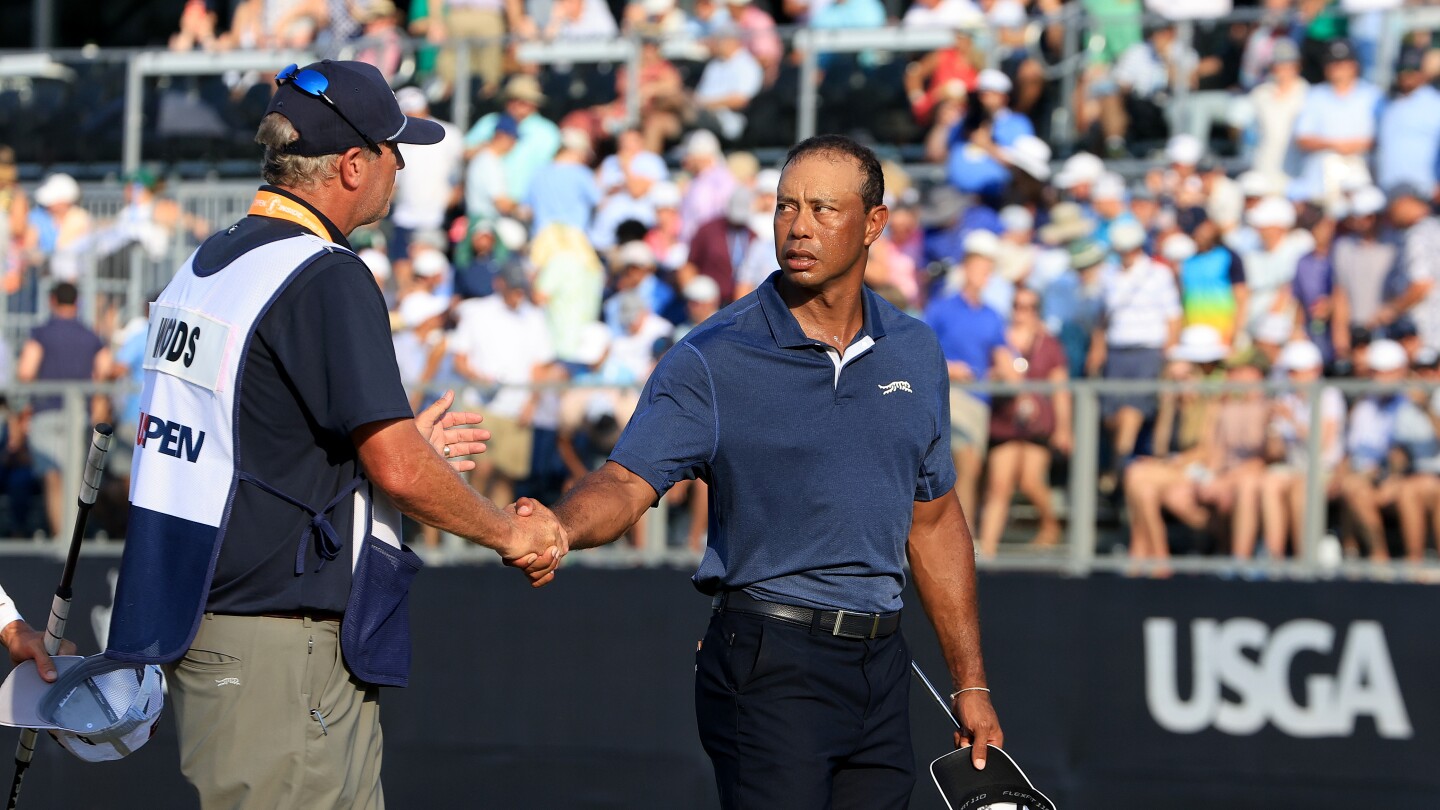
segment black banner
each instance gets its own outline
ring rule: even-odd
[[[1440,648],[1430,630],[1440,590],[1422,586],[1340,582],[1299,583],[984,575],[980,586],[988,671],[1010,751],[1036,785],[1065,810],[1131,808],[1430,807],[1440,798],[1440,741],[1436,732]],[[414,593],[415,667],[410,689],[384,691],[385,787],[389,806],[588,809],[717,808],[709,764],[697,741],[692,704],[693,655],[708,615],[708,602],[692,590],[685,571],[568,568],[553,586],[533,592],[515,572],[496,567],[434,568],[422,573]],[[173,728],[167,723],[149,746],[122,762],[85,765],[43,739],[21,801],[24,808],[192,808],[198,804],[179,772]],[[69,635],[88,654],[99,648],[95,627],[105,627],[116,559],[81,559]],[[920,778],[912,808],[943,809],[923,767],[950,745],[950,725],[917,682],[910,700]],[[42,621],[60,565],[48,560],[4,557],[0,579],[32,620]],[[912,593],[904,628],[919,661],[942,687],[948,682],[933,635]],[[7,762],[18,733],[0,729],[0,762]]]

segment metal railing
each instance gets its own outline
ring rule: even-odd
[[[1262,383],[1086,380],[1058,384],[1046,382],[973,384],[956,388],[1000,397],[1022,393],[1051,395],[1062,389],[1071,395],[1074,443],[1069,456],[1069,477],[1052,494],[1063,503],[1064,542],[1042,550],[1013,539],[1001,543],[999,555],[979,561],[981,566],[1001,570],[1043,570],[1079,576],[1098,571],[1138,574],[1166,571],[1307,579],[1343,577],[1440,581],[1440,563],[1429,557],[1423,563],[1322,560],[1319,541],[1333,529],[1327,523],[1327,499],[1323,464],[1320,396],[1329,387],[1354,398],[1389,391],[1435,390],[1438,386],[1416,381],[1382,384],[1367,380],[1329,379],[1298,388],[1282,382]],[[1124,553],[1128,520],[1123,510],[1102,509],[1098,483],[1102,450],[1101,397],[1117,394],[1192,394],[1207,398],[1262,392],[1271,395],[1293,391],[1304,395],[1310,414],[1304,481],[1305,511],[1299,534],[1300,555],[1291,558],[1239,560],[1228,556],[1176,555],[1162,562],[1133,560]],[[89,396],[100,392],[117,400],[134,391],[128,385],[48,384],[22,387],[5,392],[11,407],[22,407],[31,396],[63,394],[69,454],[62,465],[65,492],[77,487],[87,428]],[[664,565],[693,566],[699,560],[671,530],[665,499],[645,517],[649,524],[647,544],[638,548],[619,543],[577,555],[577,563],[604,566]],[[423,552],[434,562],[472,563],[493,561],[494,554],[455,538]],[[51,548],[61,551],[57,541],[21,538],[0,539],[0,553]],[[118,554],[120,537],[95,545]],[[1106,533],[1119,540],[1102,549],[1098,540]],[[73,517],[73,499],[67,498],[67,521]],[[969,515],[972,525],[978,527],[979,515]]]
[[[199,106],[238,104],[246,89],[258,86],[241,81],[230,84],[228,101],[182,83],[196,77],[262,75],[290,63],[311,61],[317,54],[299,51],[182,52],[89,48],[80,51],[0,52],[0,123],[0,141],[10,139],[39,154],[38,162],[67,168],[67,160],[116,162],[129,172],[146,160],[181,163],[189,156],[170,153],[179,134],[161,146],[146,146],[165,111],[151,108],[157,89],[201,98]],[[781,108],[794,113],[794,128],[776,143],[746,143],[749,148],[785,149],[790,133],[798,140],[826,127],[844,130],[868,130],[887,150],[902,146],[893,137],[907,131],[915,148],[924,132],[917,124],[887,129],[853,102],[894,89],[887,83],[899,80],[883,68],[948,45],[954,34],[947,30],[890,27],[867,29],[777,28],[786,50],[786,61],[796,64],[800,80],[764,89],[763,94],[794,94],[778,99]],[[499,44],[510,49],[517,64],[540,71],[542,78],[565,79],[575,65],[629,66],[625,119],[634,124],[639,118],[640,38],[633,34],[598,40],[455,39],[437,46],[420,39],[402,38],[402,50],[409,55],[428,48],[454,53],[455,72],[447,116],[465,129],[474,120],[475,84],[469,57],[475,50]],[[1077,141],[1071,106],[1080,75],[1105,46],[1103,24],[1118,21],[1088,13],[1080,3],[1069,3],[1053,16],[1028,20],[1022,46],[1001,48],[989,27],[974,30],[975,48],[990,63],[1003,50],[1040,61],[1047,80],[1058,83],[1060,101],[1051,112],[1051,140],[1059,157]],[[1440,28],[1440,8],[1408,6],[1385,11],[1369,78],[1387,85],[1402,38],[1410,32]],[[204,135],[229,143],[216,148],[238,161],[259,118],[253,105],[217,111],[234,133]],[[821,80],[824,58],[864,53],[867,59],[852,88],[827,87]],[[31,135],[29,114],[67,99],[92,120],[65,120]],[[704,53],[704,42],[684,35],[666,37],[662,47],[666,55],[684,62]],[[585,101],[554,98],[544,112],[557,120]],[[1251,22],[1267,19],[1260,9],[1237,9],[1220,22]],[[58,144],[26,144],[29,137],[68,140],[78,159],[57,154]],[[1176,26],[1183,45],[1193,43],[1198,22],[1182,21]],[[1182,99],[1188,92],[1188,75],[1172,76],[1171,98]],[[1138,27],[1159,18],[1137,12],[1117,19]],[[910,115],[900,92],[895,116]],[[351,53],[367,41],[349,43],[344,52]],[[843,93],[844,97],[826,98],[825,92]],[[204,163],[188,168],[206,172]],[[409,66],[399,80],[411,78]],[[107,153],[117,139],[118,151]]]

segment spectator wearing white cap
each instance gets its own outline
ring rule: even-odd
[[[1001,227],[999,251],[996,263],[996,274],[1012,284],[1029,286],[1043,297],[1044,287],[1051,279],[1031,279],[1039,251],[1035,241],[1035,219],[1031,209],[1018,205],[1009,205],[999,211],[999,218]]]
[[[1428,199],[1414,186],[1402,183],[1390,191],[1389,219],[1403,240],[1398,258],[1399,268],[1408,282],[1408,288],[1394,301],[1383,305],[1378,316],[1382,322],[1391,323],[1403,313],[1410,312],[1423,345],[1433,350],[1440,350],[1440,219],[1434,216]]]
[[[1119,260],[1118,270],[1104,279],[1104,315],[1091,340],[1087,369],[1091,376],[1103,375],[1106,379],[1154,380],[1159,378],[1164,362],[1164,352],[1175,343],[1180,330],[1182,311],[1174,274],[1166,267],[1147,256],[1143,250],[1146,234],[1138,223],[1121,223],[1110,230],[1111,248]],[[1102,399],[1102,412],[1115,441],[1115,462],[1118,469],[1132,456],[1142,427],[1155,413],[1156,397],[1146,394],[1108,395]],[[1112,491],[1117,480],[1112,473],[1106,482]]]
[[[990,395],[966,390],[962,384],[991,379],[992,369],[1011,369],[1012,356],[1006,344],[1005,318],[984,303],[982,294],[990,280],[998,250],[998,238],[989,231],[973,231],[964,238],[964,256],[958,271],[958,289],[949,290],[933,299],[924,311],[924,320],[935,330],[947,361],[952,388],[950,398],[952,445],[957,471],[956,492],[967,514],[976,514],[977,489],[988,443]]]
[[[495,293],[485,298],[465,300],[457,307],[457,324],[451,344],[457,373],[475,386],[462,395],[485,414],[485,425],[493,434],[471,477],[472,486],[495,502],[514,502],[514,484],[531,476],[535,427],[555,424],[556,415],[542,413],[542,404],[557,411],[559,406],[530,385],[553,380],[556,356],[543,312],[530,301],[531,282],[528,261],[512,256],[495,279]]]
[[[1179,280],[1185,326],[1202,325],[1214,328],[1226,345],[1234,345],[1240,321],[1248,307],[1249,291],[1246,281],[1246,269],[1241,257],[1221,240],[1219,227],[1213,220],[1205,219],[1194,229],[1193,254],[1179,262]],[[1169,240],[1183,239],[1184,234],[1175,234]]]
[[[1280,461],[1270,466],[1263,481],[1261,498],[1262,538],[1268,555],[1273,559],[1283,559],[1288,545],[1297,558],[1301,556],[1304,519],[1305,477],[1309,469],[1308,460],[1311,413],[1307,395],[1300,388],[1321,378],[1324,359],[1318,346],[1302,337],[1285,344],[1279,355],[1277,366],[1294,388],[1281,393],[1272,404],[1268,434],[1280,444]],[[1319,469],[1324,477],[1323,490],[1327,499],[1338,495],[1338,472],[1344,453],[1343,435],[1346,410],[1344,396],[1334,387],[1324,387],[1320,393],[1321,428]]]
[[[1256,136],[1251,168],[1265,175],[1276,177],[1297,176],[1301,170],[1300,155],[1293,142],[1294,128],[1311,85],[1301,76],[1301,53],[1292,40],[1281,38],[1274,43],[1268,78],[1249,92],[1248,99],[1254,111]]]
[[[418,88],[406,87],[395,93],[401,110],[407,115],[435,121],[445,130],[443,140],[429,145],[405,145],[403,153],[404,171],[397,174],[390,214],[395,233],[390,242],[392,260],[404,254],[411,234],[423,230],[437,230],[443,228],[447,209],[460,201],[460,187],[464,171],[463,139],[460,130],[453,124],[431,117],[427,96]]]
[[[1325,56],[1325,81],[1308,91],[1295,126],[1295,145],[1304,156],[1302,169],[1298,182],[1307,198],[1328,200],[1338,195],[1343,176],[1351,174],[1369,177],[1364,161],[1374,145],[1377,113],[1383,101],[1383,95],[1378,88],[1359,77],[1359,67],[1352,47],[1346,40],[1336,39],[1328,44]]]
[[[953,29],[964,28],[977,29],[985,25],[985,17],[976,4],[970,0],[916,0],[906,10],[901,22],[904,27],[920,29]]]
[[[1380,510],[1394,504],[1399,495],[1404,472],[1395,465],[1399,459],[1394,451],[1396,418],[1406,399],[1399,391],[1389,390],[1368,394],[1353,407],[1347,427],[1346,447],[1349,470],[1341,476],[1340,488],[1346,506],[1356,521],[1361,541],[1366,544],[1371,559],[1377,561],[1388,560],[1390,555]],[[1402,381],[1408,374],[1409,359],[1403,347],[1392,340],[1382,339],[1371,342],[1365,350],[1365,364],[1369,370],[1369,378],[1376,383],[1391,384]]]
[[[615,293],[604,302],[602,309],[605,321],[617,335],[624,334],[626,321],[619,311],[624,293],[635,293],[646,305],[647,311],[653,313],[668,311],[677,294],[675,290],[657,276],[657,264],[655,255],[644,242],[636,240],[620,245],[616,250],[610,263],[611,283]]]
[[[531,213],[531,230],[536,234],[555,221],[584,230],[589,228],[594,210],[601,199],[601,192],[594,173],[589,164],[592,154],[590,137],[583,129],[565,128],[561,130],[561,148],[551,163],[537,171],[528,202]]]
[[[1374,333],[1380,332],[1394,320],[1396,314],[1393,308],[1385,309],[1386,283],[1399,258],[1399,247],[1382,232],[1382,217],[1386,208],[1385,194],[1377,187],[1365,186],[1350,193],[1345,234],[1336,239],[1333,249],[1334,294],[1338,303],[1342,298],[1346,309],[1346,316],[1343,322],[1347,338],[1350,327],[1362,327]],[[1348,356],[1348,339],[1346,349],[1340,353],[1342,357]]]
[[[715,281],[720,291],[722,305],[732,302],[735,296],[735,282],[751,244],[756,241],[757,235],[752,228],[752,216],[755,196],[749,188],[737,186],[733,191],[724,213],[701,226],[693,235],[687,260],[677,273],[677,282],[683,285],[696,276],[707,276]]]
[[[662,267],[673,270],[681,266],[688,256],[688,244],[681,239],[682,223],[680,211],[681,195],[679,189],[672,183],[666,181],[654,184],[646,199],[654,208],[654,222],[644,240],[657,257],[657,261]],[[773,192],[768,198],[772,205],[771,212],[773,216]]]
[[[1121,222],[1138,222],[1130,213],[1128,207],[1128,193],[1124,179],[1119,175],[1108,171],[1096,181],[1091,192],[1092,204],[1096,219],[1094,238],[1104,244],[1109,245],[1109,232],[1112,226]]]
[[[392,336],[402,383],[410,399],[412,408],[418,412],[431,398],[427,389],[439,373],[447,351],[444,330],[444,321],[451,304],[446,298],[424,290],[415,290],[401,300],[397,314],[401,329]]]
[[[972,105],[964,120],[956,125],[950,136],[950,150],[947,165],[947,180],[959,190],[989,196],[997,196],[1010,184],[1009,164],[1005,150],[1023,137],[1034,137],[1034,127],[1028,118],[1012,111],[1008,105],[1012,84],[1010,78],[998,70],[988,68],[981,71],[977,80],[976,93],[978,104]]]
[[[1203,205],[1207,202],[1199,170],[1199,166],[1206,153],[1205,145],[1190,135],[1182,133],[1173,136],[1166,142],[1164,153],[1165,169],[1159,173],[1158,191],[1161,195],[1171,200],[1177,208],[1182,208]]]
[[[683,149],[683,165],[692,177],[683,194],[680,209],[682,224],[681,238],[687,245],[700,226],[723,214],[737,184],[724,159],[719,140],[714,134],[706,130],[696,130],[687,137]]]
[[[686,307],[687,319],[676,326],[673,335],[674,340],[678,342],[707,319],[719,311],[721,298],[718,284],[712,279],[706,276],[697,276],[685,284],[681,291]]]
[[[1152,438],[1152,455],[1135,458],[1124,471],[1124,496],[1130,524],[1129,555],[1133,560],[1164,560],[1170,556],[1165,515],[1168,511],[1193,529],[1203,529],[1210,515],[1194,498],[1193,483],[1207,459],[1205,438],[1215,416],[1217,396],[1189,389],[1161,393]],[[1229,347],[1213,327],[1201,324],[1184,327],[1176,344],[1166,354],[1165,380],[1191,383],[1209,377],[1229,353]],[[1154,573],[1165,574],[1163,567]]]
[[[1259,233],[1260,248],[1244,255],[1244,271],[1250,299],[1242,315],[1242,328],[1253,337],[1267,316],[1274,314],[1288,317],[1292,322],[1296,316],[1292,287],[1299,259],[1311,250],[1313,243],[1308,234],[1295,231],[1295,209],[1293,204],[1284,198],[1272,197],[1262,201],[1247,213],[1247,222]]]
[[[1078,204],[1086,216],[1094,216],[1091,207],[1093,185],[1104,175],[1106,170],[1103,161],[1093,154],[1086,152],[1079,152],[1066,160],[1054,179],[1054,185],[1070,200]]]
[[[444,253],[433,245],[417,243],[410,253],[410,260],[412,280],[401,293],[405,294],[417,290],[438,294],[448,295],[451,288],[450,280],[451,266]]]
[[[81,195],[79,184],[69,174],[57,173],[49,176],[36,188],[32,198],[35,204],[29,211],[26,231],[22,238],[22,246],[30,264],[39,268],[49,262],[52,276],[61,281],[75,281],[78,273],[78,265],[69,254],[93,229],[93,222],[88,212],[78,205]]]

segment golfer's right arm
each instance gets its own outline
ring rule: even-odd
[[[676,481],[695,476],[716,457],[721,436],[715,415],[713,386],[699,349],[687,343],[666,353],[646,384],[639,403],[608,462],[579,481],[554,507],[554,514],[565,531],[570,548],[590,548],[610,543],[630,528]],[[554,573],[525,566],[534,586],[544,585]],[[547,511],[528,498],[516,503],[522,516],[532,509],[538,517]]]
[[[54,666],[44,648],[44,634],[31,628],[23,619],[6,592],[0,587],[0,643],[5,646],[13,664],[17,665],[26,660],[35,660],[38,671],[47,682],[53,682],[56,676]],[[70,652],[75,648],[70,644]]]

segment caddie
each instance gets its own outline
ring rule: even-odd
[[[445,414],[450,397],[415,418],[400,382],[382,293],[345,238],[351,231],[385,216],[402,159],[401,144],[435,144],[445,133],[434,121],[405,117],[380,72],[365,63],[328,61],[284,69],[255,139],[264,148],[262,185],[246,217],[211,237],[188,259],[151,308],[132,475],[131,512],[106,654],[117,661],[164,664],[178,729],[182,770],[206,808],[382,808],[378,686],[405,686],[409,666],[408,589],[421,561],[399,541],[399,512],[493,549],[509,562],[557,564],[565,542],[553,525],[523,526],[468,487],[446,461],[483,450],[476,414]]]

